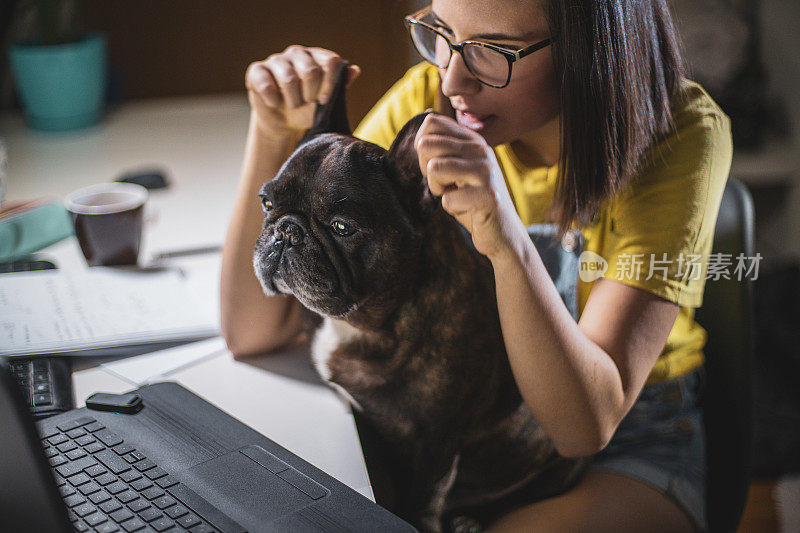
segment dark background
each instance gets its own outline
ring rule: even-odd
[[[415,61],[402,19],[417,4],[410,0],[271,1],[267,0],[148,0],[126,1],[86,0],[79,3],[78,17],[84,29],[104,31],[107,35],[110,73],[110,96],[112,100],[222,93],[244,91],[244,75],[248,64],[281,51],[292,43],[332,49],[362,68],[360,79],[347,90],[351,123],[356,124],[378,99]],[[30,1],[17,2],[16,16],[9,30],[0,63],[0,110],[17,107],[8,71],[5,47],[15,37],[28,34],[33,23],[27,9]],[[0,11],[15,3],[11,0]]]

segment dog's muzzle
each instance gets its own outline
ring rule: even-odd
[[[296,246],[304,242],[305,234],[301,226],[290,220],[283,220],[278,225],[275,231],[275,241],[281,241],[291,246]]]

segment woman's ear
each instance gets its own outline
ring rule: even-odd
[[[418,154],[415,147],[415,139],[418,131],[425,118],[432,111],[426,111],[410,119],[399,132],[385,157],[386,162],[395,172],[404,205],[408,201],[409,211],[417,211],[421,208],[423,214],[428,212],[436,203],[436,199],[430,191],[419,166]]]

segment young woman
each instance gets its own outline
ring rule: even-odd
[[[710,253],[715,221],[732,156],[729,119],[698,84],[685,78],[678,42],[666,0],[600,2],[576,0],[434,0],[431,6],[405,19],[414,43],[426,62],[411,68],[368,114],[354,135],[387,147],[405,122],[426,108],[453,109],[455,117],[428,116],[415,139],[421,168],[433,193],[442,196],[443,207],[468,229],[479,252],[490,258],[495,273],[498,309],[509,358],[521,395],[564,456],[596,456],[589,473],[568,493],[542,501],[529,502],[491,524],[494,530],[688,531],[705,529],[705,450],[697,398],[702,381],[704,332],[693,319],[695,308],[701,306],[705,269],[702,259]],[[222,330],[233,354],[244,356],[299,342],[301,307],[293,297],[265,297],[253,273],[250,256],[263,219],[256,194],[265,176],[274,176],[310,124],[316,104],[329,96],[341,57],[329,50],[292,46],[248,67],[246,81],[252,112],[239,196],[222,256]],[[568,314],[525,229],[525,225],[547,221],[581,229],[599,272],[579,282],[579,322]],[[361,70],[350,66],[350,82]]]

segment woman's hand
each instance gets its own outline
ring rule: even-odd
[[[415,138],[415,146],[418,152],[420,167],[432,193],[437,196],[442,196],[442,204],[445,210],[456,218],[470,233],[476,249],[491,260],[514,249],[515,239],[528,239],[527,232],[517,213],[505,184],[502,172],[491,148],[479,134],[458,124],[453,118],[431,113],[425,118]]]
[[[255,120],[259,132],[270,137],[299,135],[312,126],[317,101],[324,104],[330,96],[336,83],[340,65],[343,60],[339,55],[332,51],[320,48],[291,45],[282,52],[270,55],[267,59],[250,64],[246,71],[245,82],[251,107],[251,120]],[[360,68],[355,65],[349,65],[348,86],[360,73]]]

